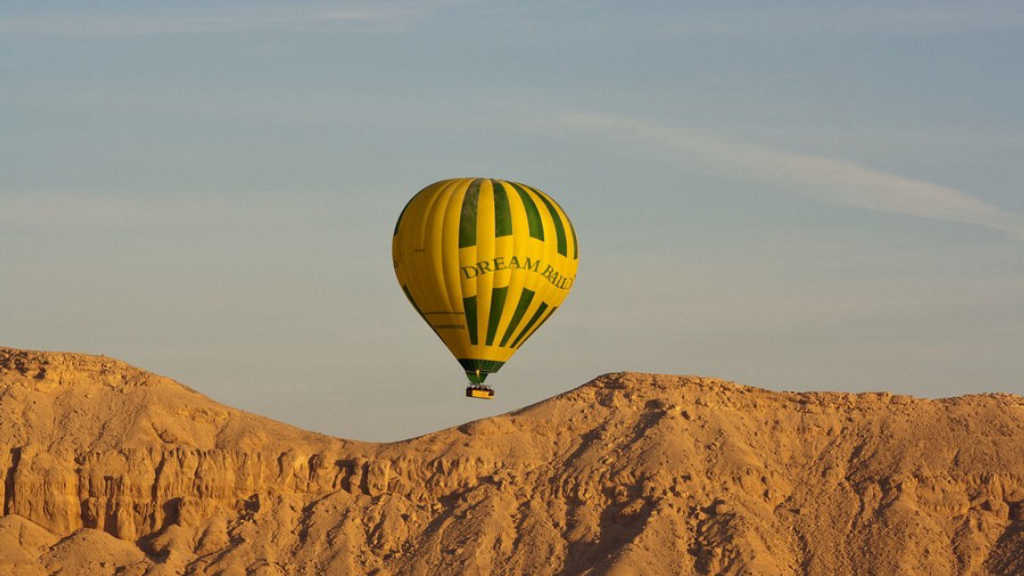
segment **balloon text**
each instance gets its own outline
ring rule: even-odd
[[[492,259],[478,262],[474,265],[460,267],[464,278],[470,279],[490,273],[508,269],[524,269],[539,274],[553,285],[563,290],[567,290],[572,286],[574,278],[562,276],[550,265],[544,265],[541,260],[528,257],[520,259],[514,255],[507,260],[501,255]]]

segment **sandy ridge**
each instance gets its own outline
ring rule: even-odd
[[[397,443],[377,444],[331,438],[223,406],[178,383],[105,357],[0,348],[0,497],[0,574],[395,574],[1024,574],[1024,399],[1010,395],[981,395],[932,400],[885,394],[779,393],[707,378],[628,373],[608,374],[530,408]]]

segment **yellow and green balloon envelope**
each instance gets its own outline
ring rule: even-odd
[[[396,223],[393,240],[393,259],[397,279],[411,303],[460,363],[472,383],[481,385],[488,374],[497,371],[558,308],[574,285],[579,255],[576,233],[567,215],[551,197],[539,190],[517,182],[480,178],[464,178],[439,181],[421,190],[408,203]]]

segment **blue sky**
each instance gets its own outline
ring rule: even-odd
[[[102,353],[172,376],[223,402],[327,433],[366,440],[394,440],[527,405],[616,369],[698,373],[774,389],[880,391],[937,396],[989,391],[1024,393],[1024,255],[1024,80],[1017,71],[1024,48],[1024,6],[1017,2],[821,3],[494,3],[453,1],[402,3],[5,3],[0,9],[0,180],[0,341],[9,346]],[[573,293],[558,313],[493,380],[499,396],[493,404],[463,400],[460,369],[403,298],[390,269],[390,232],[404,202],[421,187],[440,178],[474,175],[523,180],[554,195],[574,220],[581,242],[581,268]]]

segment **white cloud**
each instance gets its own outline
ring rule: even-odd
[[[666,22],[669,29],[686,35],[737,37],[752,35],[777,34],[797,35],[806,33],[852,35],[879,33],[903,36],[922,35],[962,34],[973,32],[1018,30],[1024,26],[1024,4],[1017,1],[997,0],[978,0],[974,2],[948,3],[852,2],[831,4],[799,3],[788,2],[755,4],[742,8],[716,3],[704,6],[693,6],[686,10],[685,17]]]
[[[1001,232],[1018,239],[1024,239],[1024,217],[997,207],[950,187],[870,169],[852,162],[820,156],[798,154],[726,139],[696,130],[664,127],[632,118],[608,115],[575,113],[562,116],[562,123],[569,128],[604,133],[620,138],[647,142],[664,147],[683,156],[687,162],[698,164],[716,173],[779,184],[801,194],[827,202],[848,205],[880,212],[910,215],[929,219],[978,225]]]

